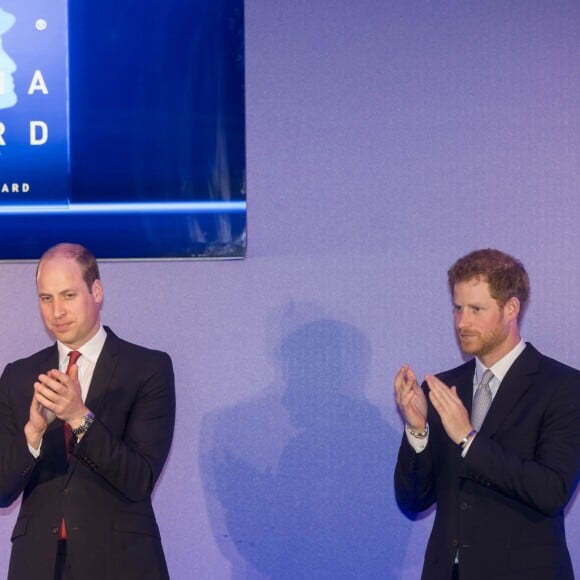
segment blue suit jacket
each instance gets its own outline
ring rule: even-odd
[[[85,405],[95,413],[96,420],[73,451],[71,459],[67,463],[62,422],[56,419],[45,432],[38,461],[29,453],[23,430],[28,418],[34,383],[38,375],[59,366],[56,344],[27,358],[7,365],[0,379],[0,505],[8,506],[23,492],[20,512],[12,534],[13,545],[9,570],[9,580],[45,580],[53,577],[60,523],[64,514],[67,525],[67,544],[75,578],[118,580],[156,580],[168,578],[159,532],[151,504],[151,493],[168,455],[173,434],[175,407],[174,382],[171,360],[167,354],[137,346],[120,339],[107,329],[108,335],[96,366]]]
[[[459,448],[447,437],[437,413],[429,402],[428,417],[430,432],[428,444],[424,452],[416,454],[403,436],[395,472],[395,488],[397,500],[404,512],[419,513],[436,503],[436,516],[426,552],[422,578],[426,580],[450,580],[456,554],[459,553],[460,576],[469,580],[573,580],[573,573],[564,533],[564,509],[574,491],[580,476],[580,372],[545,356],[528,344],[506,375],[478,434],[464,459]],[[455,386],[468,412],[472,407],[474,360],[437,376],[449,386]]]

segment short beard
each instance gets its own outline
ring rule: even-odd
[[[463,352],[467,354],[473,355],[480,359],[496,349],[506,340],[509,335],[509,331],[503,326],[498,325],[498,327],[494,329],[485,337],[480,334],[478,335],[479,339],[476,343],[471,345],[465,344],[460,340],[460,346]],[[503,322],[503,315],[499,322]]]

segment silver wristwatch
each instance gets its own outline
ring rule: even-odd
[[[95,415],[91,412],[90,412],[84,416],[83,415],[82,421],[79,427],[71,430],[72,434],[76,437],[81,434],[85,433],[90,427],[94,421]]]

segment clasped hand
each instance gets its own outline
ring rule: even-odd
[[[472,429],[468,413],[457,393],[455,386],[449,387],[434,375],[426,375],[425,380],[429,389],[429,398],[434,408],[440,416],[443,426],[448,436],[454,443],[459,444],[462,440]],[[425,429],[427,418],[427,401],[425,395],[418,382],[414,371],[407,365],[403,365],[396,375],[394,384],[396,401],[406,423],[414,430],[421,431]]]
[[[78,427],[83,417],[88,411],[82,400],[81,388],[78,378],[78,369],[77,365],[72,365],[68,374],[56,369],[51,370],[38,376],[38,380],[34,384],[34,393],[31,404],[29,421],[26,432],[30,443],[32,439],[38,440],[55,417],[70,424],[73,428]]]
[[[56,369],[52,369],[45,374],[40,374],[37,381],[34,384],[34,399],[46,409],[52,412],[55,416],[63,421],[68,422],[72,419],[83,416],[83,411],[84,405],[82,401],[81,388],[76,373],[68,375]]]

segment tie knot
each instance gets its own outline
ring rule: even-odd
[[[78,351],[71,351],[68,353],[69,359],[67,367],[66,374],[68,374],[71,366],[76,363],[81,355],[82,354]]]
[[[493,378],[494,376],[493,372],[489,369],[486,369],[482,376],[479,386],[485,388],[490,382]]]

